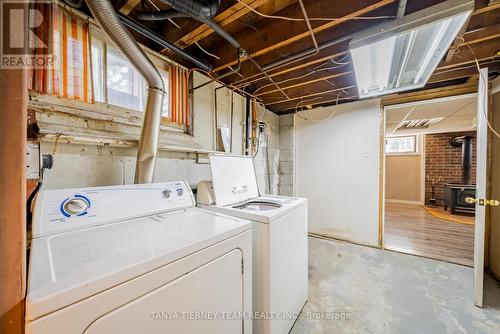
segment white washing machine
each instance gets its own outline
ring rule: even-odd
[[[43,191],[38,195],[35,206],[26,307],[26,334],[86,333],[90,334],[131,333],[169,333],[178,334],[209,333],[218,334],[251,333],[253,324],[241,315],[251,311],[251,240],[252,234],[250,222],[196,208],[190,187],[184,182],[165,183]]]
[[[253,334],[284,334],[289,332],[308,297],[308,249],[307,226],[307,200],[303,198],[295,198],[280,196],[259,196],[257,182],[252,158],[247,156],[210,155],[209,159],[212,173],[212,182],[203,181],[198,188],[198,205],[213,211],[251,220],[253,227],[253,311],[256,312],[253,327]]]

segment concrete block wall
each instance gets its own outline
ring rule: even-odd
[[[283,115],[279,117],[279,145],[280,149],[279,166],[279,194],[285,196],[294,196],[295,192],[294,174],[295,128],[294,130],[295,123],[293,114],[289,114],[287,115]]]
[[[267,126],[267,133],[268,143],[260,142],[260,148],[254,159],[254,164],[260,193],[263,194],[269,193],[273,195],[279,195],[279,183],[280,177],[279,172],[280,150],[280,126],[279,117],[275,114],[264,110],[259,107],[257,114],[260,116],[259,121],[265,122]],[[267,173],[266,164],[265,149],[264,145],[267,145],[269,169],[270,173]],[[270,192],[266,187],[270,179]]]

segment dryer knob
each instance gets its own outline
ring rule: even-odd
[[[170,190],[166,189],[167,190],[163,190],[162,193],[165,198],[169,198],[170,197],[172,192]]]
[[[65,204],[64,205],[64,211],[71,215],[79,215],[83,213],[87,210],[89,205],[88,204],[84,199],[80,198],[72,198],[68,200],[67,200]]]

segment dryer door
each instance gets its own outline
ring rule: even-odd
[[[243,320],[237,313],[243,314],[243,291],[242,254],[240,250],[234,250],[186,274],[99,318],[84,331],[89,334],[129,333],[168,334],[189,334],[196,333],[231,334],[243,332]]]

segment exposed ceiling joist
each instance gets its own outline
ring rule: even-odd
[[[311,20],[311,27],[318,44],[323,46],[318,53],[306,53],[314,47],[300,5],[296,0],[240,0],[252,8],[272,17],[264,17],[238,2],[233,1],[223,2],[214,20],[235,38],[250,55],[242,61],[239,71],[224,77],[223,82],[245,89],[264,101],[267,107],[277,113],[294,111],[298,103],[312,106],[329,105],[358,99],[355,78],[348,49],[349,39],[357,33],[396,16],[399,7],[405,0],[302,0],[309,18],[324,18],[324,20]],[[476,8],[468,23],[447,53],[446,60],[440,63],[424,89],[429,93],[429,88],[468,82],[472,84],[477,81],[475,59],[495,73],[500,72],[500,2],[491,3],[486,0],[476,0]],[[175,19],[180,29],[169,23],[148,25],[181,48],[189,48],[190,52],[202,54],[202,50],[193,45],[197,42],[201,42],[202,47],[219,58],[204,56],[219,73],[229,72],[229,66],[237,64],[234,50],[207,26],[188,18]],[[441,0],[407,0],[406,15],[445,1]],[[134,8],[140,4],[140,0],[122,0],[121,12],[133,16]],[[352,20],[353,16],[383,17],[375,20]],[[277,15],[295,19],[293,22],[276,18]],[[152,0],[163,10],[167,5]],[[295,60],[297,53],[303,57]]]
[[[141,0],[127,0],[122,6],[119,10],[119,12],[125,15],[127,15],[132,12],[135,8],[136,7],[140,4]]]
[[[432,99],[437,98],[473,93],[477,92],[477,83],[467,83],[465,84],[455,85],[444,87],[424,90],[420,91],[401,94],[390,95],[382,98],[382,105],[386,106],[406,103]]]
[[[314,83],[319,81],[334,78],[343,75],[351,74],[352,72],[343,72],[341,75],[328,73],[322,76],[318,76],[312,80],[307,80],[287,86],[281,88],[285,89],[289,89],[287,88],[292,87],[302,86]],[[494,35],[490,35],[489,33],[482,37],[478,36],[478,39],[472,39],[459,47],[464,48],[469,44],[474,44],[483,42],[487,41],[491,39],[499,38],[500,36]],[[277,91],[276,89],[272,89],[264,92],[258,93],[257,96],[262,96]],[[306,71],[305,74],[296,73],[297,69],[294,72],[297,78],[301,79],[303,76],[309,74]],[[460,64],[455,62],[454,66],[458,67],[462,65],[464,59],[456,58],[461,60]],[[475,60],[471,57],[470,61],[472,62]],[[438,71],[443,67],[438,67],[437,71]],[[496,29],[500,29],[500,26],[495,28]],[[492,49],[492,53],[495,51]],[[451,65],[448,62],[447,65]],[[280,82],[278,80],[278,85]]]

